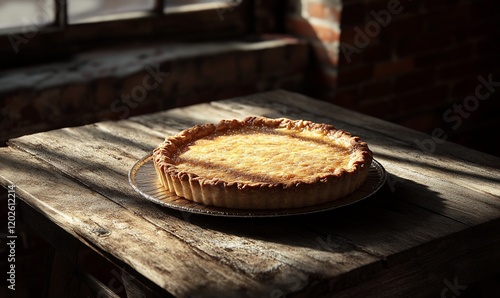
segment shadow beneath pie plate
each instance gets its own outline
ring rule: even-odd
[[[379,248],[389,243],[398,243],[397,247],[411,247],[420,243],[424,237],[428,237],[429,225],[435,226],[436,233],[449,231],[449,226],[454,226],[458,228],[464,224],[440,215],[446,213],[446,209],[439,194],[431,190],[427,186],[398,177],[399,184],[394,188],[387,184],[374,195],[365,200],[332,210],[302,215],[248,218],[212,216],[182,212],[166,209],[171,214],[191,224],[233,236],[232,241],[238,241],[245,242],[250,240],[266,249],[277,249],[281,245],[287,245],[290,250],[299,249],[298,253],[344,253],[350,251],[372,252],[379,257],[384,258],[384,254],[378,255]]]

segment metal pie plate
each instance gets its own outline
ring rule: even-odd
[[[386,176],[385,168],[377,161],[373,159],[368,176],[364,184],[354,192],[333,202],[312,206],[298,208],[267,210],[256,210],[234,209],[202,205],[178,196],[168,191],[162,187],[159,180],[153,164],[152,155],[149,154],[136,162],[129,172],[129,181],[132,187],[146,199],[162,206],[185,212],[215,216],[234,217],[270,217],[300,215],[330,210],[338,208],[352,204],[368,198],[373,195],[385,184]]]

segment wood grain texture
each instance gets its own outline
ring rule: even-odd
[[[76,128],[80,133],[72,133],[73,129],[56,130],[45,134],[34,135],[29,139],[18,139],[11,143],[58,167],[61,171],[143,218],[189,243],[197,253],[201,253],[235,270],[244,272],[250,277],[262,283],[270,282],[268,292],[281,291],[285,293],[298,290],[307,285],[308,273],[323,274],[322,278],[332,278],[341,273],[355,268],[361,264],[380,267],[377,258],[362,251],[353,250],[341,256],[327,252],[318,250],[317,235],[297,225],[293,225],[284,220],[263,220],[250,222],[252,226],[246,227],[245,221],[240,221],[238,227],[226,227],[220,219],[186,215],[187,221],[182,218],[174,217],[160,211],[158,207],[141,199],[128,183],[127,173],[135,161],[145,153],[140,147],[136,151],[122,147],[120,138],[111,139],[108,135],[113,126],[107,126],[105,130],[96,129],[99,125]],[[149,141],[157,144],[159,140],[145,133],[141,134],[145,145]],[[107,146],[94,145],[97,139],[109,141]],[[351,249],[351,244],[338,245],[342,251]],[[67,156],[83,156],[87,162],[74,158],[67,158]],[[300,234],[301,245],[292,245]],[[57,155],[49,154],[57,146]],[[290,276],[296,279],[292,284],[289,280]],[[344,258],[350,258],[351,262],[345,262]],[[192,223],[199,218],[198,225]],[[261,241],[253,237],[264,237]],[[325,262],[331,266],[324,267]],[[97,160],[98,164],[90,165]],[[261,233],[255,234],[255,229]],[[325,269],[319,272],[317,268]],[[269,242],[279,240],[278,243]],[[269,274],[276,271],[276,275]],[[115,135],[120,135],[119,130]]]
[[[14,170],[16,181],[1,181],[16,184],[18,193],[29,205],[33,206],[71,234],[90,246],[111,253],[159,285],[177,295],[187,292],[200,296],[205,290],[214,291],[227,291],[228,295],[236,295],[243,291],[239,286],[248,282],[257,293],[262,293],[265,289],[256,282],[233,271],[218,265],[217,261],[192,249],[186,242],[173,235],[142,219],[115,203],[61,175],[57,175],[49,165],[19,151],[1,151],[0,156],[5,165],[3,169]],[[29,162],[30,166],[20,169],[18,160]],[[31,193],[43,192],[42,197],[34,198]],[[193,284],[190,280],[195,278],[198,282]],[[2,171],[2,177],[9,172]],[[238,276],[244,278],[238,283]],[[176,282],[172,288],[172,281]],[[213,281],[218,280],[221,284]]]
[[[422,152],[414,142],[429,137],[421,133],[283,90],[255,95],[175,109],[113,122],[105,122],[74,128],[68,128],[22,137],[9,141],[10,148],[0,149],[0,180],[3,185],[15,183],[23,200],[82,241],[96,250],[111,254],[175,296],[233,296],[266,297],[328,295],[334,292],[341,296],[363,297],[370,293],[386,296],[395,295],[397,290],[406,295],[417,292],[423,295],[439,293],[443,286],[443,279],[458,277],[465,282],[473,282],[493,272],[500,264],[498,253],[499,236],[490,231],[500,228],[500,159],[449,143],[439,144],[433,152]],[[368,142],[377,160],[383,164],[390,176],[386,187],[371,199],[337,210],[305,216],[249,219],[214,217],[190,214],[159,207],[141,198],[128,183],[127,173],[137,160],[150,152],[166,137],[198,123],[215,122],[225,118],[241,119],[250,115],[303,119],[331,124],[360,136]],[[477,261],[492,260],[488,266],[478,266]],[[468,259],[473,251],[475,259]]]

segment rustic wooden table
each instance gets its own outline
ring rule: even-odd
[[[27,206],[24,217],[35,220],[35,227],[49,238],[58,238],[50,230],[51,224],[68,235],[92,248],[131,275],[154,290],[179,296],[242,297],[320,296],[351,297],[394,296],[402,297],[425,296],[457,297],[468,285],[500,271],[500,159],[431,137],[406,128],[293,93],[278,90],[249,96],[180,108],[113,122],[105,122],[29,135],[11,140],[8,147],[0,149],[0,181],[4,186],[15,185],[17,197]],[[230,218],[191,214],[162,207],[144,199],[130,186],[127,174],[136,161],[150,152],[167,136],[197,123],[216,122],[223,118],[242,118],[249,115],[280,116],[329,123],[360,136],[369,143],[375,157],[386,169],[388,176],[386,185],[372,197],[347,207],[315,214],[272,218]]]

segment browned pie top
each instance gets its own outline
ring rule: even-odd
[[[371,153],[365,143],[343,131],[334,129],[331,125],[317,124],[307,121],[294,121],[287,119],[270,119],[259,117],[249,117],[242,121],[223,120],[218,124],[201,125],[185,131],[175,137],[169,138],[155,151],[156,161],[163,163],[171,173],[184,174],[210,180],[216,180],[224,182],[286,184],[311,181],[339,174],[344,171],[353,171],[362,164]]]

